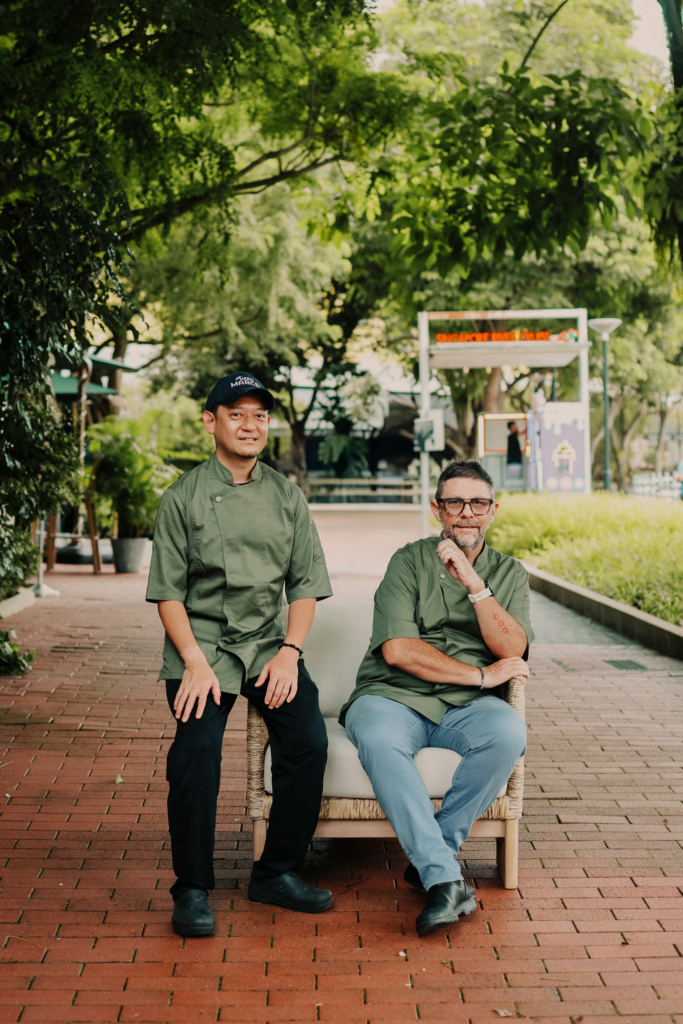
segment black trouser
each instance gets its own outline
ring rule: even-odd
[[[300,660],[297,693],[293,701],[272,710],[263,703],[268,684],[255,688],[256,676],[242,684],[241,693],[264,717],[268,730],[272,754],[273,800],[264,852],[260,860],[254,864],[253,877],[270,878],[301,868],[318,820],[327,754],[327,732],[319,709],[317,688]],[[213,862],[217,803],[220,785],[223,734],[237,695],[222,693],[219,706],[210,694],[202,717],[197,721],[194,708],[188,722],[177,721],[176,734],[167,758],[168,813],[174,871],[177,879],[170,891],[175,898],[190,888],[209,890],[215,887]],[[167,697],[171,708],[181,683],[180,679],[166,680]]]

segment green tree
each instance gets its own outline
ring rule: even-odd
[[[306,489],[306,431],[312,421],[334,415],[336,388],[356,373],[356,363],[348,357],[348,343],[359,320],[368,310],[354,303],[345,285],[350,269],[348,245],[325,244],[307,230],[304,215],[285,185],[244,201],[233,223],[229,247],[225,243],[220,215],[205,217],[200,225],[186,218],[174,225],[164,241],[149,233],[134,272],[134,282],[151,328],[141,339],[161,346],[148,371],[155,390],[181,386],[184,393],[203,400],[218,377],[237,370],[250,369],[276,396],[277,412],[292,431],[288,468],[296,474],[298,482]]]
[[[384,342],[401,353],[408,368],[417,371],[415,317],[418,309],[484,309],[589,306],[592,315],[620,315],[641,342],[665,321],[675,300],[672,284],[658,271],[646,227],[626,216],[634,211],[633,197],[617,192],[622,182],[638,187],[637,151],[647,163],[645,138],[649,127],[639,118],[629,90],[654,96],[660,86],[653,63],[628,46],[633,13],[627,0],[606,4],[573,1],[563,6],[490,0],[483,4],[444,0],[426,8],[403,2],[388,12],[383,23],[383,47],[426,93],[436,118],[421,135],[439,143],[428,148],[422,174],[405,180],[405,201],[382,182],[373,224],[355,225],[352,286],[374,296],[375,308],[386,323]],[[501,410],[503,388],[507,408],[527,408],[533,389],[543,383],[548,373],[522,371],[506,383],[500,370],[449,371],[440,375],[454,407],[459,428],[450,441],[458,452],[472,451],[477,412]],[[472,121],[464,127],[459,167],[442,159],[445,146],[435,111],[472,92],[478,98],[469,107]],[[579,210],[584,196],[592,192],[599,212],[601,189],[604,201],[599,218],[593,209],[564,221],[566,205]],[[559,373],[560,396],[575,397],[575,368]],[[585,181],[574,170],[582,145],[597,147],[584,165]],[[497,71],[506,59],[515,68],[526,62],[524,78]],[[478,164],[482,177],[460,171],[469,159]],[[639,371],[635,379],[646,389],[651,375]],[[454,116],[451,130],[461,134],[464,120]],[[613,77],[599,80],[588,77],[604,69]],[[593,372],[600,371],[598,348],[593,350]],[[448,223],[454,195],[459,212]],[[420,147],[405,150],[407,164]],[[604,168],[595,169],[604,145]],[[643,365],[655,365],[643,350]],[[560,114],[565,103],[571,111],[569,118]],[[597,96],[608,97],[601,112]]]
[[[0,383],[2,410],[0,450],[33,445],[31,457],[14,463],[15,475],[44,455],[42,425],[49,401],[48,366],[53,358],[78,365],[97,331],[115,340],[115,356],[123,356],[128,340],[137,336],[131,322],[137,308],[126,281],[127,246],[184,215],[200,219],[205,208],[220,210],[228,234],[235,197],[303,176],[334,161],[352,157],[379,143],[404,108],[403,84],[390,75],[375,75],[364,61],[374,37],[362,0],[252,0],[230,5],[209,0],[154,0],[141,7],[122,0],[45,2],[41,0],[11,0],[0,8]],[[0,565],[14,560],[12,533],[3,518]],[[24,507],[50,508],[52,491]],[[31,491],[32,481],[26,477],[19,490]]]

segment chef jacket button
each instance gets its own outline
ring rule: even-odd
[[[443,573],[440,574],[440,579],[445,579],[445,574]]]
[[[215,499],[216,502],[221,502],[221,496],[217,496]]]

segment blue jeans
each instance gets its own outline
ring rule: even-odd
[[[518,758],[526,752],[526,723],[508,703],[494,696],[484,697],[465,706],[450,708],[439,725],[403,704],[381,696],[365,695],[355,700],[346,714],[346,733],[358,749],[360,760],[371,781],[379,803],[395,831],[405,853],[416,868],[426,890],[435,884],[462,879],[462,873],[455,856],[477,818],[490,807],[508,779]],[[438,747],[454,750],[462,756],[440,810],[435,814],[428,792],[414,763],[414,757],[423,747]]]

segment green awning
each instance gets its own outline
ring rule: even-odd
[[[78,397],[78,379],[75,377],[64,377],[57,373],[51,373],[52,388],[56,397],[65,399]],[[116,389],[93,383],[88,383],[86,387],[86,394],[89,398],[101,395],[117,395],[118,393]]]
[[[97,367],[98,370],[106,369],[121,370],[124,372],[137,372],[139,368],[130,367],[120,360],[114,359],[107,359],[93,355],[88,356],[93,363],[93,367]]]

